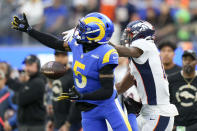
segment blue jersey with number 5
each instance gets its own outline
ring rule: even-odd
[[[76,89],[81,93],[90,93],[95,91],[102,87],[101,86],[99,78],[99,70],[103,67],[108,64],[113,64],[118,65],[118,54],[116,50],[111,46],[107,44],[105,44],[101,45],[95,49],[86,53],[83,53],[83,45],[81,44],[77,44],[76,40],[74,39],[72,39],[72,40],[68,42],[69,46],[71,49],[73,53],[73,62],[72,67],[74,75],[74,81]],[[114,99],[116,95],[116,90],[114,90],[113,94],[110,99],[104,100],[95,101],[89,100],[83,100],[84,102],[88,102],[94,104],[100,104],[108,102]]]

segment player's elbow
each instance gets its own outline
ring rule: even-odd
[[[114,89],[113,88],[113,78],[104,78],[100,79],[100,81],[102,89],[101,88],[102,92],[101,96],[102,98],[100,99],[104,100],[105,99],[109,99],[113,94]]]

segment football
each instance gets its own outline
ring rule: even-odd
[[[41,67],[41,73],[42,73],[47,77],[51,79],[57,79],[61,77],[65,74],[66,70],[65,66],[62,64],[58,62],[53,61],[49,61],[51,62],[48,62]]]

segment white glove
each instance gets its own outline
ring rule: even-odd
[[[73,29],[71,29],[62,33],[63,36],[64,34],[63,39],[64,41],[68,42],[70,39],[70,37],[71,39],[74,33],[75,29],[74,27]]]

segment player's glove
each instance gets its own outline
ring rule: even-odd
[[[16,16],[14,16],[14,19],[11,24],[12,24],[12,28],[23,32],[27,32],[27,31],[31,30],[31,28],[28,23],[25,13],[23,13],[23,17],[24,18],[20,19]]]
[[[66,99],[69,100],[81,100],[82,98],[82,94],[81,94],[76,90],[74,86],[68,91],[70,92],[66,93],[61,93],[61,95],[56,99],[58,100],[62,100]]]
[[[139,114],[140,111],[142,107],[142,103],[140,102],[138,102],[129,97],[125,98],[124,99],[124,103],[126,107],[129,114],[131,113],[138,114]]]
[[[71,39],[74,33],[75,29],[74,27],[73,29],[63,32],[62,35],[64,35],[63,38],[64,41],[68,42],[70,39],[70,37]]]

